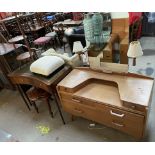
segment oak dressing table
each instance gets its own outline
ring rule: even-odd
[[[153,85],[153,79],[145,76],[129,73],[104,73],[99,71],[95,71],[89,68],[78,68],[73,70],[57,85],[57,89],[61,102],[63,109],[74,116],[78,116],[97,122],[116,129],[126,133],[135,137],[139,139],[143,137],[145,129],[148,113],[151,101],[151,96]]]

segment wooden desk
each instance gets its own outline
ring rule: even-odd
[[[78,116],[89,119],[108,126],[119,130],[129,134],[139,139],[143,137],[145,132],[146,123],[151,101],[151,97],[153,85],[153,78],[151,78],[135,74],[125,73],[127,74],[107,74],[102,72],[94,71],[90,69],[86,68],[80,69],[75,69],[60,82],[57,87],[57,90],[64,110],[72,114],[73,115]]]
[[[65,122],[62,115],[60,108],[59,109],[58,98],[56,88],[57,83],[58,83],[71,71],[71,67],[69,66],[63,66],[57,70],[51,75],[47,77],[37,74],[32,73],[29,68],[30,68],[30,65],[28,65],[20,69],[19,69],[9,74],[10,80],[11,78],[12,83],[18,86],[18,90],[19,90],[22,96],[24,96],[25,100],[26,100],[25,96],[26,96],[24,92],[20,89],[20,85],[24,84],[31,85],[36,86],[34,87],[40,88],[48,92],[52,95],[53,95],[55,101],[59,111],[61,117],[64,124],[65,124]],[[27,106],[29,105],[27,104],[29,103],[25,102]]]

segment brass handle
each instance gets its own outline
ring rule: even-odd
[[[75,108],[74,110],[79,113],[83,113],[83,111]]]
[[[118,117],[122,117],[120,118],[124,117],[125,114],[120,114],[116,113],[111,110],[110,111],[111,115],[117,116]]]
[[[112,122],[112,124],[113,124],[120,127],[125,127],[123,126],[125,125],[121,124],[115,122]]]

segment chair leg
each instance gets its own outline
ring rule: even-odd
[[[53,118],[53,114],[49,100],[50,99],[46,99],[46,102],[48,106],[49,112],[52,118]]]
[[[36,105],[37,104],[33,101],[30,102],[32,103],[34,107],[37,112],[38,113],[39,113],[38,108]]]

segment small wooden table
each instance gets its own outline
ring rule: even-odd
[[[38,88],[40,88],[44,90],[53,95],[55,101],[57,106],[62,120],[65,125],[65,122],[60,109],[58,102],[58,98],[56,88],[57,84],[72,70],[71,67],[71,66],[66,65],[61,67],[49,76],[48,77],[37,74],[31,72],[29,68],[30,68],[30,65],[28,65],[20,69],[19,69],[9,74],[10,80],[11,78],[12,83],[16,85],[25,102],[26,106],[30,109],[27,101],[28,100],[25,93],[22,90],[20,86],[20,85],[25,84],[34,86]]]

